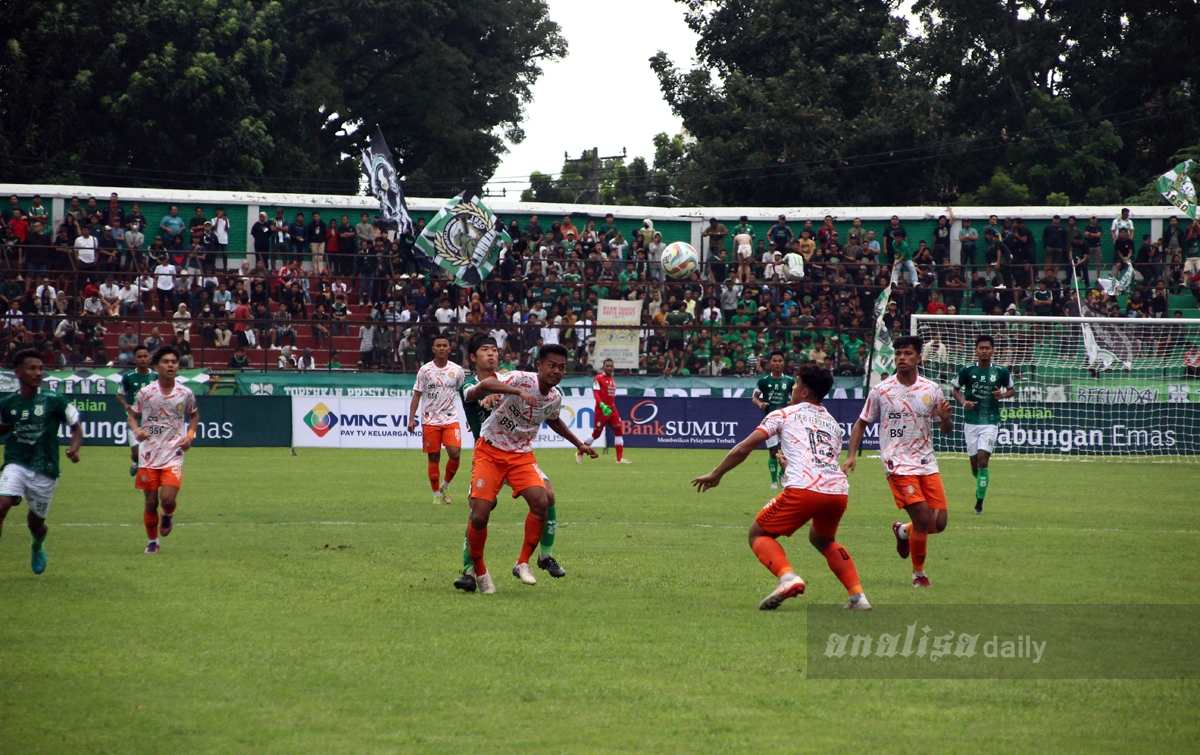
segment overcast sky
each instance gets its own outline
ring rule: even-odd
[[[653,159],[652,137],[659,132],[677,134],[682,124],[664,101],[657,80],[647,60],[662,49],[679,68],[691,68],[697,37],[684,23],[684,6],[672,0],[608,0],[600,5],[574,0],[548,0],[551,18],[559,24],[570,49],[565,59],[545,64],[522,123],[527,138],[520,145],[511,145],[488,188],[496,192],[506,187],[510,198],[528,186],[528,175],[535,170],[558,174],[566,151],[577,157],[584,149],[599,148],[601,156],[619,155],[626,148],[629,158],[640,156]]]

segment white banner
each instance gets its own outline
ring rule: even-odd
[[[637,369],[639,365],[639,329],[644,304],[640,301],[614,300],[600,300],[597,316],[597,326],[628,326],[624,328],[596,328],[596,346],[592,361],[597,368],[607,359],[612,359],[617,369]]]
[[[419,422],[414,434],[407,433],[409,398],[358,398],[331,396],[292,396],[292,437],[294,447],[421,449],[421,430]],[[594,415],[594,401],[589,397],[565,397],[561,417],[580,440],[590,436]],[[570,448],[571,444],[544,425],[535,443],[535,448]],[[460,405],[459,419],[464,447],[471,448],[475,444]],[[596,445],[603,446],[603,437]]]

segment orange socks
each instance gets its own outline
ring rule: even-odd
[[[487,538],[487,530],[486,526],[481,530],[477,530],[474,526],[469,524],[467,528],[467,537],[469,553],[472,560],[474,569],[477,577],[483,576],[487,572],[484,560],[484,548]]]
[[[831,570],[852,596],[861,593],[862,589],[854,562],[846,550],[838,542],[834,542],[821,553],[825,557]]]
[[[782,578],[785,574],[794,572],[788,561],[783,547],[773,538],[766,536],[760,536],[751,544],[751,548],[761,563],[765,566],[777,577]]]
[[[143,514],[145,527],[148,539],[153,540],[157,538],[158,534],[159,515],[156,511],[152,512],[143,510]]]
[[[531,556],[539,544],[541,539],[546,519],[544,515],[539,517],[530,512],[527,516],[525,523],[525,527],[524,542],[517,563],[528,563]]]
[[[910,531],[909,538],[913,573],[923,572],[926,558],[928,533],[919,532],[914,529]]]
[[[455,475],[460,465],[460,460],[451,458],[447,462],[444,483],[449,484]]]
[[[440,477],[439,462],[428,462],[428,475],[433,492],[438,492],[440,488],[439,483]]]

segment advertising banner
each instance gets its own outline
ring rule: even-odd
[[[291,439],[291,429],[288,423],[290,400],[286,398],[257,399],[249,397],[225,396],[197,396],[197,405],[201,415],[195,441],[195,447],[288,447]],[[129,430],[125,413],[115,396],[96,395],[73,397],[70,402],[80,412],[85,446],[128,445]],[[60,440],[65,443],[69,440],[69,432],[60,428]]]
[[[671,398],[617,397],[617,406],[622,418],[626,445],[632,447],[678,448],[730,448],[751,433],[765,415],[748,401],[734,401],[712,398]],[[863,401],[850,399],[833,400],[823,403],[844,430],[843,448],[847,448],[851,429],[862,409]],[[878,423],[868,426],[863,443],[863,450],[878,450]]]
[[[295,447],[421,449],[421,430],[419,419],[414,433],[407,433],[410,398],[365,398],[330,396],[291,396],[291,432]],[[585,434],[590,437],[593,420],[593,401],[589,398],[572,397],[564,399],[561,418],[581,440]],[[544,425],[534,448],[571,448],[570,444]],[[463,447],[472,448],[475,444],[460,405],[459,414]]]
[[[361,397],[410,397],[416,375],[406,374],[305,371],[240,371],[235,376],[236,394],[251,396],[336,396]],[[757,383],[757,378],[713,377],[697,376],[665,378],[661,376],[622,376],[618,375],[618,395],[734,398],[749,401]],[[831,398],[863,398],[862,377],[836,377]],[[591,396],[593,376],[573,375],[565,377],[559,387],[565,396]]]
[[[612,359],[617,369],[637,369],[639,360],[639,329],[643,307],[642,301],[612,300],[605,299],[599,301],[599,310],[597,314],[597,324],[603,326],[627,326],[618,328],[598,328],[596,332],[596,345],[593,360],[594,364],[601,365],[606,359]]]
[[[995,453],[1082,455],[1120,455],[1139,454],[1164,455],[1193,453],[1200,441],[1200,404],[1190,403],[1109,404],[1100,411],[1097,407],[1083,403],[1050,403],[1026,404],[1006,401],[1002,405]],[[935,451],[965,451],[960,410],[956,411],[955,431],[949,436],[934,432]]]

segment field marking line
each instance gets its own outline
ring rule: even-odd
[[[308,521],[268,522],[178,522],[175,527],[237,526],[254,527],[326,526],[352,526],[439,527],[448,525],[458,527],[460,523],[409,522],[389,522],[325,521]],[[1029,527],[998,525],[991,526],[966,525],[950,528],[956,530],[979,531],[1081,532],[1127,534],[1174,534],[1199,535],[1200,530],[1178,529],[1159,529],[1139,530],[1119,528],[1065,527]],[[693,528],[743,530],[747,525],[734,525],[695,523],[684,524],[668,522],[604,521],[559,521],[559,526],[604,526]],[[55,523],[56,526],[71,527],[140,527],[141,523]],[[843,525],[840,530],[879,530],[880,526],[856,525]],[[489,527],[524,527],[524,522],[490,524]]]

